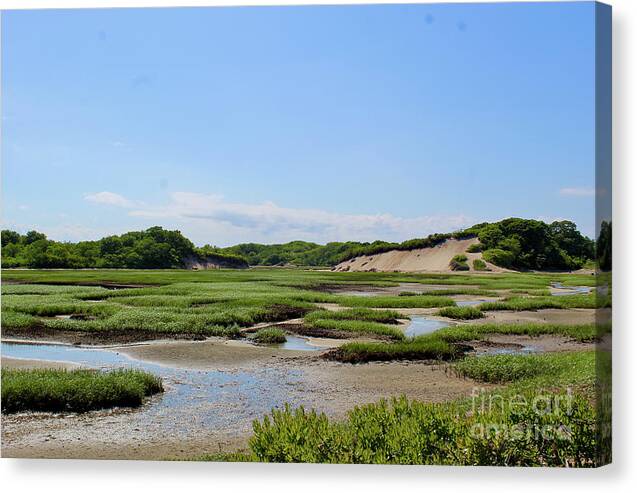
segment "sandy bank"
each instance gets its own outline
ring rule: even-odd
[[[386,252],[372,255],[365,255],[353,258],[343,262],[334,267],[334,271],[348,271],[409,272],[450,272],[449,262],[455,255],[464,254],[468,257],[468,265],[473,272],[473,259],[483,258],[481,253],[466,253],[467,247],[480,242],[476,237],[462,240],[450,239],[434,247],[402,251],[397,249]],[[501,272],[506,270],[487,263],[492,272]]]
[[[80,366],[73,363],[65,362],[48,361],[12,358],[3,356],[1,359],[1,365],[3,369],[72,369]]]

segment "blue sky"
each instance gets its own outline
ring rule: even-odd
[[[22,231],[35,228],[55,239],[75,241],[157,225],[180,230],[198,244],[227,245],[247,241],[272,243],[300,239],[322,242],[338,240],[402,240],[511,216],[574,220],[586,234],[593,235],[595,206],[594,87],[594,6],[593,2],[545,4],[423,5],[247,8],[14,11],[2,14],[2,225]]]

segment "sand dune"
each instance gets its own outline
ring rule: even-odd
[[[334,271],[368,271],[391,272],[395,271],[406,272],[450,272],[449,262],[454,255],[465,254],[468,258],[468,264],[473,272],[473,259],[482,258],[482,253],[466,253],[467,247],[480,241],[476,238],[459,240],[452,239],[432,248],[426,248],[407,251],[394,250],[379,254],[359,256],[336,265]],[[494,272],[500,272],[504,270],[487,262],[488,267]]]

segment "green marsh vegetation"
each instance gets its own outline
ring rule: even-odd
[[[453,368],[460,376],[467,377],[480,382],[491,383],[506,383],[541,376],[549,377],[558,374],[563,373],[576,366],[583,357],[579,354],[538,354],[520,355],[500,354],[466,358],[454,364]],[[584,356],[588,358],[592,354],[588,353]]]
[[[351,342],[325,353],[325,358],[348,363],[363,363],[373,361],[424,360],[429,361],[449,361],[461,357],[466,348],[430,334],[391,343],[373,342]]]
[[[336,311],[318,310],[308,313],[304,318],[304,331],[309,334],[337,337],[345,337],[361,335],[399,340],[405,338],[402,330],[396,327],[400,314],[392,310],[375,310],[368,308],[352,308]]]
[[[137,370],[116,370],[105,372],[94,370],[55,370],[51,369],[23,370],[1,369],[2,392],[2,413],[11,413],[29,411],[72,412],[86,412],[92,410],[116,407],[137,407],[143,403],[144,398],[163,391],[162,383],[159,378],[149,373]]]
[[[495,334],[528,335],[559,335],[586,342],[598,340],[611,326],[547,324],[471,324],[446,327],[428,335],[407,339],[396,322],[402,317],[397,308],[456,308],[450,296],[461,294],[504,298],[499,304],[485,309],[537,309],[542,306],[562,308],[606,306],[611,302],[597,295],[547,296],[552,281],[568,286],[595,286],[599,279],[590,275],[550,273],[444,273],[440,274],[350,273],[259,268],[247,270],[185,271],[171,270],[3,271],[4,280],[23,283],[2,285],[2,324],[14,333],[30,334],[40,329],[98,332],[141,331],[165,334],[192,334],[239,337],[239,329],[256,323],[303,318],[304,325],[332,333],[358,334],[388,340],[375,342],[352,342],[325,355],[343,362],[362,363],[370,361],[413,360],[444,362],[456,374],[481,382],[507,384],[497,395],[509,396],[514,391],[532,400],[547,388],[550,395],[562,395],[556,388],[571,383],[577,391],[571,413],[539,416],[529,411],[491,410],[484,413],[470,413],[466,400],[442,404],[425,404],[406,400],[386,401],[354,409],[343,422],[289,407],[257,422],[248,455],[234,454],[232,460],[400,463],[494,464],[591,466],[599,459],[597,453],[609,445],[597,435],[598,408],[592,400],[597,356],[575,353],[521,361],[522,356],[490,360],[465,355],[470,343]],[[407,295],[353,296],[326,291],[323,286],[397,286],[402,283],[449,286],[434,293]],[[511,435],[475,436],[472,431],[477,426],[491,423],[504,427],[529,426],[569,426],[572,431],[568,438],[527,436],[518,440]],[[330,303],[345,308],[336,312],[319,309],[318,303]],[[147,285],[107,290],[106,285]],[[72,315],[62,320],[56,315]],[[482,312],[485,304],[474,309]]]
[[[409,400],[404,397],[358,407],[350,411],[345,419],[339,421],[301,407],[294,409],[288,406],[254,422],[249,453],[232,455],[232,460],[277,462],[482,465],[592,467],[604,463],[611,455],[611,437],[600,432],[600,425],[609,421],[610,407],[597,402],[599,385],[609,390],[609,355],[603,353],[581,352],[534,357],[524,356],[469,358],[456,366],[456,371],[483,381],[507,381],[509,385],[501,389],[473,392],[471,398],[438,404],[428,404]],[[600,381],[597,374],[600,368],[606,368]],[[499,361],[507,372],[503,373],[495,363]]]
[[[553,308],[557,309],[586,308],[592,309],[601,308],[607,308],[611,306],[611,297],[608,295],[602,295],[594,292],[590,294],[559,296],[540,296],[526,297],[514,296],[506,297],[500,301],[486,302],[479,305],[478,308],[483,311],[496,310],[512,310],[516,311],[535,310]]]
[[[449,342],[465,342],[481,340],[490,335],[522,335],[534,337],[549,335],[564,336],[580,342],[595,342],[612,330],[610,324],[562,324],[540,323],[515,323],[511,324],[501,323],[487,323],[481,324],[460,325],[442,328],[431,335]]]
[[[371,361],[410,360],[447,361],[462,358],[470,347],[463,343],[482,340],[491,335],[521,335],[535,337],[546,335],[563,336],[579,342],[595,342],[611,331],[611,324],[582,324],[578,325],[539,323],[520,323],[510,324],[493,323],[487,324],[456,325],[439,329],[433,333],[392,343],[374,342],[354,342],[345,344],[325,354],[325,358],[351,363],[359,363]]]
[[[456,319],[467,320],[483,318],[485,316],[482,311],[472,306],[456,306],[452,307],[447,307],[442,309],[437,312],[439,316],[451,318]]]
[[[260,269],[244,270],[187,271],[183,270],[13,270],[3,271],[2,300],[2,324],[5,334],[31,336],[58,331],[77,331],[95,335],[136,334],[144,338],[171,336],[202,337],[240,337],[240,329],[264,322],[274,322],[305,317],[305,324],[323,332],[360,333],[402,339],[402,332],[394,324],[400,316],[393,309],[406,308],[447,308],[447,314],[476,316],[475,310],[457,310],[452,295],[504,296],[502,301],[480,304],[479,310],[518,310],[610,306],[610,297],[597,294],[562,296],[545,296],[552,282],[560,282],[566,286],[595,286],[595,276],[541,273],[461,274],[348,273],[286,269]],[[323,287],[342,286],[344,291],[351,285],[376,287],[399,286],[401,282],[449,286],[422,294],[358,296],[330,292]],[[345,308],[334,315],[318,308],[317,303],[333,303]]]
[[[286,337],[285,333],[282,329],[274,327],[267,327],[257,331],[253,338],[255,342],[262,344],[278,344],[286,342]]]

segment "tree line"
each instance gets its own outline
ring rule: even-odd
[[[211,262],[223,267],[271,266],[278,265],[320,266],[329,267],[356,256],[377,254],[392,250],[411,250],[435,246],[451,238],[459,239],[477,237],[480,243],[472,251],[482,251],[484,259],[499,266],[521,270],[572,270],[580,268],[593,259],[604,270],[610,270],[612,251],[612,223],[603,222],[597,243],[581,234],[572,221],[558,221],[548,224],[541,221],[516,218],[510,218],[494,223],[481,223],[457,232],[446,234],[435,234],[398,243],[381,241],[369,242],[332,242],[322,245],[313,242],[299,241],[269,245],[254,243],[246,243],[224,248],[208,245],[197,247],[178,231],[169,231],[157,226],[145,230],[110,236],[95,241],[59,242],[47,238],[45,234],[35,231],[24,234],[9,230],[2,230],[2,267],[53,268],[134,268],[138,269],[183,268],[193,264]]]

